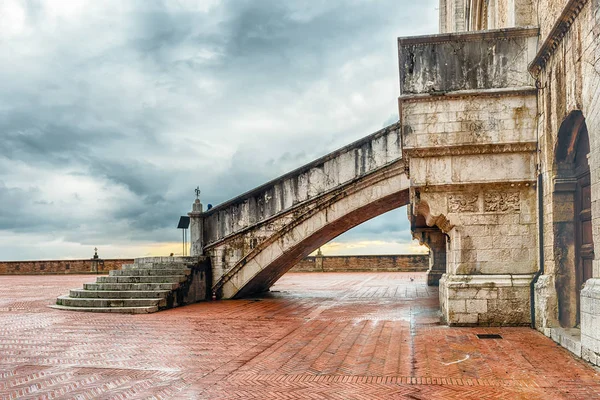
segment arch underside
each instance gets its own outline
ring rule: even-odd
[[[405,189],[384,197],[354,210],[342,217],[328,224],[285,252],[279,257],[259,272],[241,288],[233,298],[238,298],[266,291],[282,276],[305,257],[321,246],[343,233],[375,217],[397,208],[409,204],[409,190]]]

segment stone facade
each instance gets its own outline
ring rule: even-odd
[[[422,187],[430,185],[431,175],[441,174],[445,178],[434,177],[435,183],[448,185],[443,180],[461,180],[479,173],[481,187],[465,186],[460,197],[443,190],[414,191],[415,201],[427,201],[431,213],[444,215],[452,226],[448,238],[448,270],[440,285],[444,313],[450,323],[458,314],[457,323],[485,323],[489,320],[482,311],[493,310],[502,287],[523,287],[511,290],[503,308],[513,315],[493,322],[524,323],[530,316],[535,327],[575,353],[598,365],[600,360],[600,263],[595,256],[600,249],[600,0],[457,0],[440,0],[440,28],[442,32],[470,32],[458,35],[488,35],[489,29],[502,28],[503,34],[522,27],[534,26],[540,30],[534,41],[534,55],[527,51],[528,72],[532,80],[526,86],[535,90],[502,94],[494,99],[495,105],[487,99],[478,100],[480,106],[492,111],[489,118],[477,118],[489,143],[503,142],[503,137],[513,142],[535,142],[534,153],[521,152],[507,164],[508,158],[501,162],[494,156],[471,160],[472,171],[457,159],[452,163],[435,158],[419,162],[411,162],[411,186],[420,181]],[[433,120],[425,114],[426,105],[419,108],[404,107],[401,96],[401,108],[410,134],[402,140],[416,149],[429,138],[440,141],[435,134],[442,130],[447,141],[464,133],[456,133],[448,109],[438,107],[444,127],[433,128],[424,122]],[[474,281],[464,282],[458,277],[465,273],[476,277],[481,288],[494,287],[494,292],[470,290]],[[508,282],[505,275],[492,277],[493,272],[503,272],[522,280]],[[490,68],[484,65],[471,74],[484,75]],[[466,105],[455,114],[462,117],[468,109]],[[509,176],[519,176],[519,182],[510,182]],[[533,299],[532,316],[526,311]],[[526,275],[534,273],[533,279],[527,283]],[[495,41],[504,43],[504,39],[497,37]],[[434,99],[420,101],[433,103]]]
[[[445,268],[438,268],[446,274],[439,280],[442,317],[450,325],[526,325],[530,323],[529,285],[537,269],[536,158],[536,89],[527,67],[535,55],[538,29],[514,28],[500,31],[471,32],[399,39],[400,65],[405,69],[400,75],[401,93],[399,107],[403,129],[402,144],[409,165],[412,209],[408,216],[413,222],[413,233],[417,239],[424,229],[437,228],[446,238]],[[424,244],[432,249],[431,232]]]
[[[427,270],[429,265],[429,255],[424,255],[409,254],[407,255],[369,255],[347,256],[311,256],[307,257],[293,267],[290,271],[293,272],[357,272],[374,271],[397,272],[423,272]]]

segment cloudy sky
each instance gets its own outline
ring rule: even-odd
[[[178,217],[190,211],[196,185],[201,187],[203,203],[217,204],[396,121],[398,88],[396,37],[437,32],[437,0],[160,0],[0,0],[0,260],[90,258],[96,245],[104,258],[181,253],[181,232],[175,229]],[[413,250],[404,208],[374,219],[339,237],[324,250],[325,254],[396,252]]]

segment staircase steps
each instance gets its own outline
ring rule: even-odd
[[[163,269],[143,268],[144,269],[136,268],[132,268],[125,270],[113,270],[109,271],[109,277],[126,276],[162,276],[166,275],[174,276],[189,275],[192,271],[188,268],[169,269],[161,268]]]
[[[133,264],[124,265],[122,269],[110,271],[108,276],[98,276],[95,283],[85,283],[82,289],[71,289],[68,295],[58,297],[55,305],[50,306],[62,310],[95,312],[136,313],[150,313],[180,305],[189,300],[186,296],[192,284],[199,285],[196,278],[206,276],[200,274],[200,265],[205,259],[197,257],[154,257],[137,259]],[[192,301],[199,301],[196,294],[198,285],[191,291],[195,296]]]
[[[98,283],[180,283],[186,280],[186,275],[172,276],[167,276],[99,276],[96,281]]]
[[[83,285],[85,290],[122,291],[143,291],[166,290],[170,291],[174,290],[178,287],[178,283],[86,283]]]
[[[141,307],[166,306],[166,298],[117,298],[113,299],[107,298],[73,298],[67,295],[58,297],[57,302],[58,305],[73,307],[99,307],[103,308],[108,307]]]
[[[85,312],[104,313],[114,313],[137,314],[144,314],[156,312],[159,310],[158,306],[148,307],[147,306],[143,307],[74,307],[64,306],[56,304],[50,307],[60,310],[73,311]]]
[[[107,299],[128,298],[165,298],[171,290],[136,290],[132,291],[120,290],[95,290],[73,289],[69,293],[70,298],[103,298]]]

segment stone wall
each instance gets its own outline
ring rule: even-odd
[[[530,323],[529,284],[538,268],[536,194],[536,118],[537,114],[536,89],[527,67],[536,54],[537,28],[514,28],[510,29],[399,39],[401,66],[405,71],[400,74],[401,95],[399,103],[403,150],[408,157],[411,183],[411,220],[422,219],[426,227],[438,227],[446,236],[446,275],[439,281],[441,310],[444,320],[451,325],[526,325]],[[413,233],[417,238],[423,224],[413,225]],[[438,53],[455,54],[455,60],[449,61]]]
[[[359,255],[357,256],[323,256],[307,257],[290,270],[292,272],[336,272],[369,271],[391,271],[414,272],[423,272],[427,270],[429,266],[429,255]]]
[[[580,306],[581,343],[569,349],[595,364],[600,364],[600,262],[596,256],[593,262],[593,278],[586,281],[584,290],[576,285],[575,274],[576,268],[574,232],[576,216],[573,190],[568,188],[563,178],[557,150],[569,148],[568,144],[560,143],[564,133],[574,134],[563,129],[575,112],[583,116],[589,137],[590,151],[588,158],[591,175],[592,230],[595,254],[600,255],[600,0],[543,0],[537,3],[541,31],[540,48],[538,56],[530,68],[538,83],[538,124],[540,155],[540,167],[543,179],[544,251],[544,273],[537,282],[535,296],[536,325],[542,332],[558,341],[564,328],[571,328],[576,325],[578,301]]]
[[[33,275],[56,274],[104,274],[111,270],[120,269],[123,264],[129,264],[133,263],[133,259],[85,259],[81,260],[50,260],[28,261],[0,261],[0,275]]]

